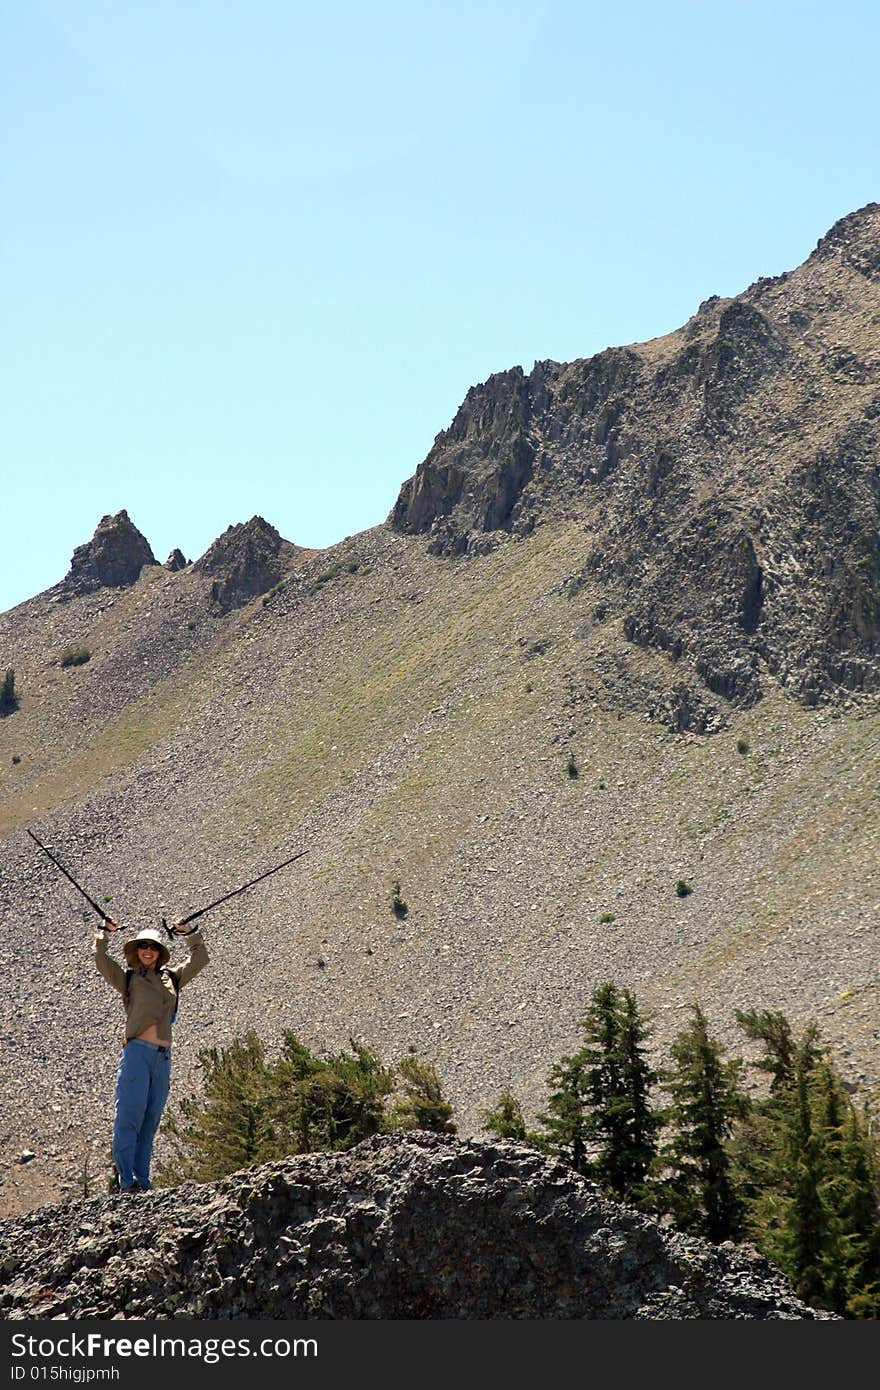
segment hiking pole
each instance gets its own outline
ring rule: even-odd
[[[172,937],[179,935],[187,936],[197,929],[191,928],[190,932],[181,932],[180,928],[195,920],[212,909],[272,875],[308,853],[308,849],[304,849],[285,861],[229,893],[226,894],[204,907],[179,920],[175,928],[168,927],[166,919],[162,918],[162,924],[167,933]]]
[[[97,914],[101,917],[103,922],[112,921],[107,914],[81,886],[31,830],[27,828],[27,833],[39,847],[82,895]],[[114,929],[118,929],[114,923]]]

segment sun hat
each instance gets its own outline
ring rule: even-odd
[[[139,932],[137,936],[124,945],[123,950],[126,960],[131,968],[137,969],[139,965],[137,949],[139,944],[145,944],[156,946],[159,951],[158,967],[167,964],[170,958],[170,952],[165,944],[159,931],[153,928],[147,928]]]

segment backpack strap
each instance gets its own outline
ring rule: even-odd
[[[172,969],[166,966],[160,968],[160,973],[170,979],[175,993],[175,1008],[171,1020],[172,1025],[176,1020],[179,1005],[180,987],[178,976]]]

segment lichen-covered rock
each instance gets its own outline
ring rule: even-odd
[[[186,1186],[147,1196],[77,1202],[0,1222],[0,1319],[44,1318],[355,1319],[433,1318],[652,1319],[817,1319],[831,1316],[806,1307],[776,1269],[749,1247],[717,1246],[661,1229],[656,1222],[607,1200],[571,1170],[522,1144],[469,1142],[423,1133],[378,1136],[349,1151],[302,1156],[240,1172],[216,1184]]]

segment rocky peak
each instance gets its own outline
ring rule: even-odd
[[[63,583],[64,596],[90,592],[103,587],[119,588],[134,584],[145,566],[158,564],[145,537],[133,524],[124,509],[114,515],[105,515],[98,524],[92,540],[77,547],[74,551],[69,572]]]
[[[183,553],[179,548],[175,548],[169,555],[164,566],[169,572],[177,572],[186,567],[188,563]]]
[[[254,516],[248,522],[230,526],[209,548],[195,564],[194,570],[212,578],[211,598],[220,612],[226,612],[269,590],[283,577],[300,548],[282,538],[277,530],[260,516]]]
[[[880,279],[880,203],[872,202],[838,220],[825,236],[820,239],[812,255],[807,263],[827,261],[836,258],[872,279]]]

